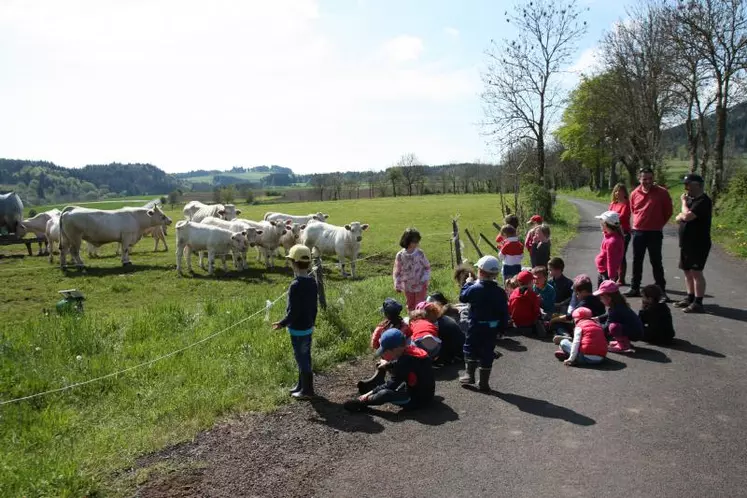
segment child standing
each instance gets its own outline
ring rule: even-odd
[[[550,228],[547,224],[542,224],[535,229],[535,237],[533,243],[533,247],[530,253],[531,267],[543,266],[547,267],[550,257],[551,249]]]
[[[406,297],[406,304],[409,311],[413,311],[418,303],[426,300],[430,274],[430,263],[419,247],[421,236],[415,228],[409,228],[404,231],[400,241],[401,250],[396,254],[393,272],[394,288],[396,292],[404,292]]]
[[[516,235],[518,232],[519,220],[516,215],[510,214],[504,217],[504,227],[501,228],[501,232],[499,234],[496,238],[496,246],[499,251],[506,239],[506,235],[502,232],[505,225],[509,225],[513,227]]]
[[[517,235],[516,228],[506,223],[501,229],[501,234],[505,239],[499,250],[499,257],[502,261],[502,273],[504,283],[512,277],[518,274],[521,270],[521,263],[523,256],[524,246],[519,240]]]
[[[618,213],[614,211],[606,211],[600,215],[594,217],[601,220],[600,224],[603,232],[603,239],[601,244],[600,251],[595,260],[598,272],[598,287],[605,279],[617,282],[624,252],[624,238],[620,224],[620,219]]]
[[[573,281],[563,274],[564,268],[564,260],[558,257],[554,257],[549,261],[548,265],[550,276],[548,282],[555,290],[555,309],[556,311],[565,313],[573,295]]]
[[[532,273],[534,278],[534,282],[533,291],[539,295],[541,299],[541,308],[544,315],[543,320],[550,320],[555,309],[555,301],[556,293],[554,287],[548,284],[547,278],[548,276],[546,267],[540,266],[532,269]]]
[[[631,238],[631,210],[629,196],[626,186],[622,183],[618,183],[612,191],[611,198],[611,202],[608,209],[619,213],[620,225],[624,238],[624,244],[623,255],[620,270],[618,276],[618,285],[621,286],[625,285],[625,278],[627,267],[626,254]]]
[[[295,277],[288,288],[287,309],[286,316],[280,321],[273,324],[272,328],[276,330],[287,327],[289,332],[294,353],[298,368],[298,381],[296,385],[290,392],[291,396],[299,400],[311,399],[314,395],[311,355],[312,335],[317,313],[317,285],[315,280],[307,274],[311,261],[311,251],[304,245],[294,245],[290,250],[286,258],[291,261]]]
[[[496,340],[500,331],[507,326],[509,318],[506,292],[500,288],[495,280],[500,270],[500,262],[494,256],[483,256],[477,263],[479,281],[475,282],[472,278],[467,280],[460,294],[460,301],[470,305],[470,323],[466,336],[463,350],[465,358],[466,371],[459,379],[462,384],[471,385],[475,384],[475,374],[479,363],[479,375],[478,388],[482,391],[490,391],[489,380],[495,355],[494,351]]]
[[[537,227],[543,223],[543,218],[535,213],[526,224],[530,225],[525,238],[524,245],[526,249],[529,253],[531,258],[534,247],[535,239],[536,239]]]
[[[634,353],[631,342],[643,338],[643,326],[639,317],[629,306],[625,299],[619,291],[618,285],[613,280],[604,280],[594,294],[599,297],[608,310],[607,315],[598,318],[610,340],[607,351],[619,353]]]
[[[596,364],[603,361],[607,353],[607,344],[603,329],[597,322],[592,319],[592,310],[582,307],[574,310],[572,316],[575,322],[573,341],[566,338],[561,339],[559,343],[560,349],[554,353],[556,358],[564,360],[565,365],[572,366],[578,363],[583,364]]]
[[[509,301],[509,307],[511,318],[515,327],[519,329],[530,329],[531,332],[536,332],[539,337],[545,337],[546,333],[544,327],[539,319],[541,311],[541,298],[532,290],[533,276],[529,271],[523,271],[515,278],[519,286],[512,292]]]
[[[643,325],[643,340],[649,343],[656,344],[670,344],[676,335],[673,326],[671,311],[665,302],[661,302],[662,294],[661,289],[656,285],[653,284],[645,286],[642,290],[642,308],[639,312],[638,315]]]

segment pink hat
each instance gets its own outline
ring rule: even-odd
[[[429,304],[425,301],[421,301],[423,302],[420,302],[416,305],[415,310],[421,310],[425,309],[427,304]]]
[[[572,313],[572,318],[575,320],[587,319],[592,318],[593,314],[589,308],[584,307],[580,307],[575,309]]]
[[[602,294],[608,294],[618,292],[619,288],[615,282],[611,280],[604,280],[600,285],[597,291],[594,292],[593,295],[598,296]]]

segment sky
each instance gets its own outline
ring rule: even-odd
[[[478,124],[483,117],[480,76],[491,39],[511,38],[514,34],[503,13],[515,3],[503,0],[67,0],[1,0],[0,13],[0,157],[51,161],[66,168],[114,162],[151,163],[169,172],[276,164],[292,168],[297,173],[383,169],[395,163],[402,154],[413,153],[426,164],[498,159],[499,151],[487,144]],[[569,88],[594,61],[594,48],[604,32],[625,15],[622,1],[580,0],[589,28],[564,79]]]

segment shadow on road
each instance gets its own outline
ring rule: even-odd
[[[529,349],[520,342],[510,338],[504,338],[496,342],[497,346],[506,350],[514,352],[525,352]]]
[[[747,310],[721,306],[717,305],[705,305],[704,308],[706,313],[709,314],[729,319],[742,322],[747,322]]]
[[[660,347],[688,353],[697,354],[718,358],[726,358],[724,354],[707,349],[693,344],[686,340],[675,338],[671,344],[661,344]]]
[[[458,420],[459,416],[457,412],[443,402],[443,398],[439,396],[435,396],[432,402],[426,407],[414,410],[402,410],[395,412],[373,409],[368,411],[375,416],[382,418],[391,422],[401,422],[407,420],[413,420],[424,425],[437,426]]]
[[[310,422],[322,424],[339,431],[353,433],[361,433],[375,434],[383,432],[384,426],[372,418],[370,413],[364,412],[353,414],[343,409],[342,404],[337,403],[320,396],[309,401],[319,418],[309,418]]]
[[[489,394],[516,406],[520,411],[547,418],[561,419],[576,425],[589,426],[596,424],[594,419],[578,413],[571,409],[556,405],[545,400],[541,400],[510,393],[503,393],[496,391],[491,391]]]
[[[681,296],[683,297],[687,295],[687,292],[679,290],[677,290],[667,289],[667,293],[673,295],[677,296]],[[705,294],[704,297],[707,298],[713,298],[713,296],[711,295]]]
[[[653,349],[643,347],[635,346],[635,353],[630,355],[630,358],[637,359],[659,363],[671,363],[671,360],[664,352]]]
[[[617,371],[625,369],[627,367],[626,363],[619,361],[607,356],[604,361],[598,364],[579,364],[574,368],[580,368],[597,370],[608,371]]]

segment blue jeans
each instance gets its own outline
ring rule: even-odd
[[[297,336],[291,335],[291,341],[294,352],[295,359],[297,363],[299,371],[302,373],[312,373],[311,354],[312,334],[302,336]]]
[[[590,358],[585,356],[579,351],[575,360],[577,363],[596,364],[600,363],[604,359]],[[572,341],[568,339],[564,339],[560,342],[559,346],[566,354],[570,355],[572,348]]]

